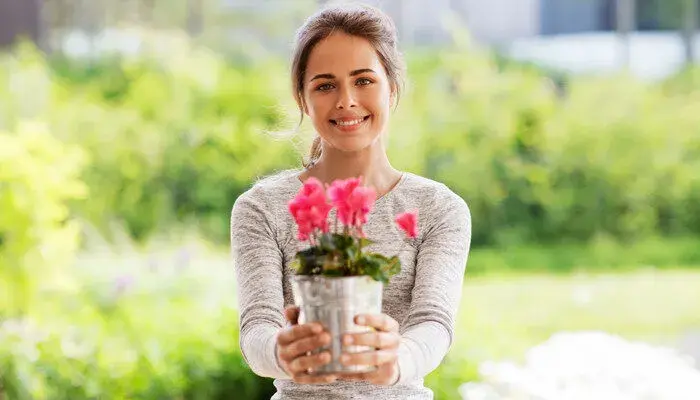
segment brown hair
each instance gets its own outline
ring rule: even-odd
[[[360,4],[332,5],[319,11],[310,17],[297,32],[291,70],[293,94],[301,113],[299,125],[301,125],[304,115],[303,84],[309,56],[314,46],[319,42],[337,31],[363,38],[370,42],[376,50],[377,54],[385,69],[386,73],[398,100],[403,80],[404,62],[397,45],[397,34],[395,26],[390,17],[376,7]],[[317,136],[314,140],[309,155],[309,162],[302,162],[306,169],[317,161],[321,154],[321,138]]]

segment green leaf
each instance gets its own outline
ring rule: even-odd
[[[298,252],[295,257],[296,261],[298,262],[296,272],[301,275],[319,275],[322,271],[322,267],[321,262],[323,254],[322,254],[317,247],[310,247]]]
[[[361,247],[364,248],[371,244],[376,243],[370,239],[366,238],[360,238],[359,241]]]
[[[333,243],[335,244],[335,248],[339,250],[343,251],[351,247],[353,247],[354,241],[352,237],[350,236],[343,235],[339,234],[334,234],[333,237]]]
[[[295,272],[299,274],[302,270],[302,266],[301,259],[298,257],[296,257],[290,264],[290,268],[292,268]]]
[[[399,273],[401,269],[401,264],[400,260],[398,256],[394,256],[390,258],[388,262],[385,266],[384,273],[387,278],[389,278]]]
[[[324,234],[320,236],[320,247],[326,252],[330,253],[336,251],[337,248],[336,243],[334,239],[331,235],[332,234]]]

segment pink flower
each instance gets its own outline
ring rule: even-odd
[[[407,237],[412,238],[416,238],[418,234],[417,226],[418,214],[418,210],[413,210],[408,212],[403,213],[396,216],[395,221],[398,227],[406,233]]]
[[[358,187],[353,190],[347,202],[353,217],[352,220],[354,225],[360,226],[367,223],[367,216],[371,210],[376,198],[376,193],[374,189],[367,187]]]
[[[328,202],[324,188],[322,183],[315,178],[309,178],[304,183],[302,188],[295,198],[289,202],[288,208],[298,226],[298,236],[299,240],[307,240],[314,230],[318,229],[325,233],[329,230],[327,218],[329,212],[332,207]]]
[[[367,215],[371,211],[373,204],[376,199],[376,193],[372,188],[360,186],[361,182],[360,178],[351,178],[344,180],[335,180],[331,185],[328,190],[329,197],[333,206],[337,208],[337,214],[340,221],[347,226],[359,226],[364,225],[367,221]]]
[[[334,180],[328,189],[328,195],[334,207],[339,207],[346,205],[347,200],[354,189],[360,186],[361,182],[360,178],[351,178],[344,180]]]

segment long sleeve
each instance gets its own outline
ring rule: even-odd
[[[240,335],[240,347],[243,355],[249,366],[257,375],[282,379],[290,378],[276,361],[276,335],[285,323],[283,312],[284,303],[282,283],[283,275],[283,262],[282,253],[275,239],[275,224],[273,211],[266,207],[266,197],[260,188],[254,188],[239,197],[233,206],[231,218],[231,246],[237,285]]]
[[[464,200],[445,188],[430,205],[434,208],[427,212],[422,225],[427,227],[417,254],[415,282],[408,316],[402,327],[402,338],[399,349],[399,384],[422,378],[438,366],[451,346],[453,338],[456,315],[462,294],[463,282],[471,239],[471,217],[469,209]]]

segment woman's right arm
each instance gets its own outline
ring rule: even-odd
[[[284,302],[282,285],[283,273],[282,253],[275,239],[272,212],[266,205],[265,197],[259,188],[254,187],[236,200],[233,207],[231,219],[231,246],[236,277],[240,335],[239,339],[241,351],[248,365],[257,375],[281,379],[290,378],[277,361],[276,350],[276,337],[285,324],[283,313]]]
[[[285,327],[283,287],[283,256],[275,238],[274,212],[266,205],[267,198],[260,188],[255,187],[238,198],[234,204],[231,219],[231,245],[236,277],[240,335],[239,337],[241,352],[253,372],[260,376],[281,379],[292,379],[300,383],[327,383],[336,379],[332,376],[316,377],[307,374],[307,369],[330,362],[330,354],[324,353],[307,357],[306,353],[330,342],[330,337],[317,326],[309,324]]]

